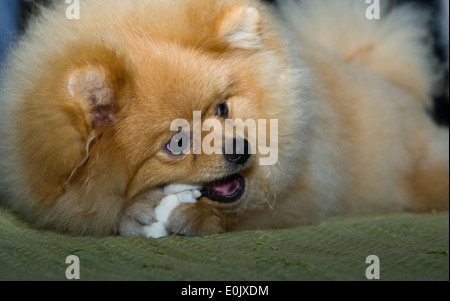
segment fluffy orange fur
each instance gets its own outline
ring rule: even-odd
[[[202,111],[202,119],[215,118],[215,107],[224,100],[228,105],[231,119],[279,119],[279,160],[275,166],[260,166],[255,155],[250,166],[238,171],[246,180],[246,194],[237,202],[230,204],[214,202],[203,196],[197,204],[183,204],[174,211],[168,226],[172,233],[187,235],[203,235],[237,230],[287,227],[309,223],[334,215],[369,214],[387,212],[449,210],[449,129],[438,129],[426,114],[433,78],[420,24],[408,22],[423,17],[411,8],[383,9],[384,17],[377,24],[363,18],[365,9],[364,1],[287,1],[282,4],[282,21],[264,4],[253,0],[165,0],[81,0],[81,20],[66,20],[64,3],[42,10],[14,50],[4,71],[1,89],[2,113],[1,181],[7,205],[37,225],[65,232],[89,235],[117,234],[123,214],[150,214],[160,199],[162,187],[172,183],[202,185],[237,172],[221,155],[192,154],[180,157],[171,156],[164,149],[171,136],[170,123],[176,119],[192,120],[193,111]]]

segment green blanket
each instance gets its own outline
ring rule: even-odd
[[[70,264],[66,264],[66,256],[73,255],[79,256],[81,280],[277,280],[366,280],[366,269],[371,265],[366,263],[368,255],[378,255],[380,262],[381,280],[449,280],[449,213],[433,213],[421,215],[406,214],[378,217],[335,219],[316,225],[287,230],[232,233],[201,238],[191,238],[174,236],[160,239],[110,237],[104,238],[74,237],[33,229],[7,211],[0,209],[0,280],[66,280],[65,273]]]

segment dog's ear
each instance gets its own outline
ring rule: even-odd
[[[85,67],[72,71],[68,79],[67,89],[71,97],[79,101],[86,110],[88,115],[88,119],[92,121],[93,128],[102,127],[106,127],[116,123],[117,119],[116,112],[116,95],[114,79],[105,68],[98,66],[85,66]]]
[[[221,40],[226,42],[229,46],[234,48],[251,50],[260,49],[262,46],[260,27],[261,18],[260,14],[256,8],[247,6],[238,5],[226,8],[224,10],[216,22],[216,26],[215,30],[217,37]]]

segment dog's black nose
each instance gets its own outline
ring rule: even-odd
[[[247,163],[251,156],[250,148],[250,144],[247,140],[242,138],[238,139],[237,138],[233,138],[232,143],[233,143],[232,152],[230,150],[229,152],[225,151],[225,155],[226,160],[237,165],[244,165]]]

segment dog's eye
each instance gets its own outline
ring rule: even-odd
[[[221,103],[223,104],[218,105],[217,110],[216,112],[217,116],[227,118],[229,113],[228,105],[225,103]]]
[[[183,154],[187,154],[190,149],[190,141],[189,136],[182,132],[180,132],[175,135],[171,139],[166,146],[167,151],[172,154],[178,156]]]

